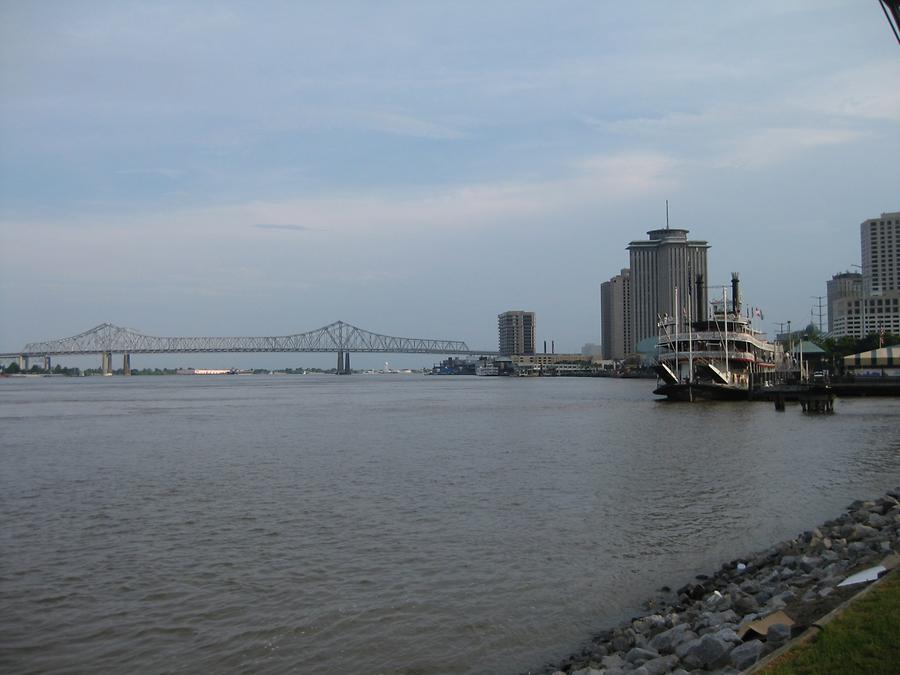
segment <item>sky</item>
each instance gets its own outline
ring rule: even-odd
[[[770,336],[781,322],[807,323],[830,276],[860,262],[859,223],[900,206],[900,49],[876,0],[669,3],[555,2],[18,2],[2,0],[0,4],[0,351],[15,351],[27,342],[74,335],[105,321],[153,335],[284,335],[315,329],[339,319],[377,333],[465,341],[473,348],[496,349],[496,314],[512,308],[537,312],[537,341],[554,340],[558,351],[579,351],[585,342],[600,342],[599,285],[628,264],[627,243],[665,225],[667,199],[671,224],[709,243],[709,281],[727,284],[732,271],[740,272],[745,303],[762,308]]]

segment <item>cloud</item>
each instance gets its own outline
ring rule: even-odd
[[[843,70],[833,75],[813,82],[803,91],[798,94],[798,105],[811,111],[865,121],[878,120],[886,120],[897,122],[900,118],[900,87],[895,86],[900,79],[900,62],[893,60],[887,62],[877,62]]]
[[[366,111],[347,115],[354,121],[364,127],[377,131],[400,136],[407,136],[437,140],[451,140],[463,138],[467,135],[456,129],[444,124],[423,119],[409,115],[388,111]]]
[[[116,175],[131,176],[160,176],[174,180],[185,175],[186,171],[172,168],[154,168],[152,169],[122,169],[114,171]]]
[[[270,230],[297,231],[310,231],[312,228],[300,225],[288,224],[256,224],[252,226],[257,229]]]
[[[764,128],[750,134],[743,138],[727,143],[728,147],[719,161],[719,167],[739,167],[757,169],[787,160],[798,153],[822,147],[851,143],[867,136],[866,132],[850,129],[828,128]]]
[[[550,219],[560,219],[577,210],[595,211],[606,204],[625,203],[670,189],[677,183],[674,159],[661,153],[637,152],[586,156],[563,167],[563,175],[543,179],[494,181],[417,188],[331,192],[314,196],[251,201],[229,205],[139,213],[110,220],[85,216],[40,219],[0,221],[0,233],[7,232],[11,243],[21,238],[23,246],[29,236],[46,236],[88,251],[98,244],[116,241],[136,247],[162,241],[180,246],[204,246],[206,241],[216,241],[220,245],[252,241],[250,230],[316,232],[316,242],[326,241],[330,236],[351,234],[370,237],[466,234],[492,229],[521,228]]]

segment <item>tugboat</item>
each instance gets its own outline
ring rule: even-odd
[[[732,304],[728,306],[727,287],[723,287],[722,299],[711,302],[711,316],[687,321],[680,325],[677,317],[666,317],[659,321],[658,362],[655,368],[661,382],[653,393],[677,401],[714,400],[748,400],[752,388],[772,383],[776,367],[776,346],[767,340],[762,332],[752,328],[752,319],[741,314],[738,273],[732,273]],[[686,313],[691,316],[690,306]]]

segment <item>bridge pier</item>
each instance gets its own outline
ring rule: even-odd
[[[18,356],[18,365],[21,371],[27,371],[29,366],[29,361],[27,355],[22,354]]]
[[[101,370],[103,375],[108,375],[112,373],[112,356],[111,352],[106,352],[102,352],[101,366]]]
[[[130,354],[126,352],[123,356],[123,375],[127,376],[131,376]]]
[[[46,372],[51,370],[51,358],[48,354],[43,357],[43,368]]]
[[[348,375],[351,373],[350,358],[350,352],[338,351],[337,356],[336,374],[341,375]]]

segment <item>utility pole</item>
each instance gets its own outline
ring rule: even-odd
[[[823,313],[823,308],[822,301],[827,296],[809,296],[812,298],[818,300],[818,324],[819,332],[822,333],[823,331],[823,325],[822,321]]]

